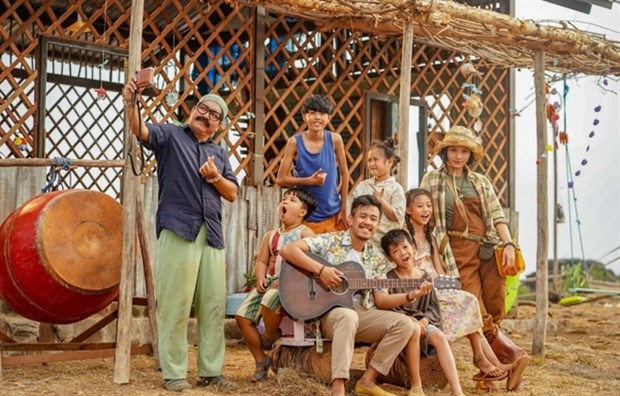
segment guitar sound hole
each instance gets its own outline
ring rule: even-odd
[[[345,294],[348,290],[348,282],[346,278],[342,277],[341,276],[342,281],[338,286],[331,288],[331,291],[336,294],[339,295]]]

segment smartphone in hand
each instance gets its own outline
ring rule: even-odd
[[[137,81],[136,85],[138,89],[148,88],[149,87],[153,85],[154,79],[154,69],[153,67],[149,67],[141,70],[137,72]]]

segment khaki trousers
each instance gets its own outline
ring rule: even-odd
[[[225,347],[224,326],[226,295],[225,257],[223,249],[216,249],[206,244],[206,227],[203,225],[195,242],[186,241],[170,231],[164,229],[158,237],[155,278],[155,287],[157,302],[159,353],[161,368],[164,379],[183,379],[187,377],[188,355],[187,331],[190,312],[193,303],[197,319],[198,347],[198,376],[215,376],[220,374],[224,361]]]
[[[353,355],[355,342],[378,343],[375,353],[369,365],[383,375],[387,375],[397,357],[412,336],[414,329],[414,323],[405,315],[390,311],[375,309],[368,310],[356,303],[354,309],[346,308],[335,308],[331,310],[321,318],[321,331],[324,336],[332,340],[331,359],[332,381],[336,379],[349,379],[349,373]]]

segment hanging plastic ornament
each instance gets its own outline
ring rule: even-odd
[[[483,107],[481,99],[479,94],[475,93],[465,98],[468,100],[465,104],[465,108],[470,116],[473,118],[478,118],[482,113]]]
[[[553,146],[549,144],[547,144],[546,147],[546,151],[550,152],[553,151]]]
[[[581,162],[582,167],[583,166],[587,165],[588,161],[585,159],[584,158]]]
[[[480,120],[478,120],[474,123],[473,127],[474,131],[478,133],[480,133],[482,129],[483,124],[482,123]]]
[[[568,188],[571,189],[573,188],[574,184],[573,180],[572,182],[571,180],[568,184]]]
[[[535,163],[537,164],[535,165],[540,165],[542,161],[539,159],[537,159]]]
[[[107,92],[106,89],[101,86],[99,88],[95,89],[95,91],[97,95],[97,100],[105,100],[107,96]]]
[[[567,144],[568,142],[568,133],[563,131],[559,133],[559,140],[561,144]]]
[[[597,105],[594,109],[595,112],[600,112],[602,108],[601,105]]]
[[[165,97],[166,103],[170,106],[172,106],[177,103],[178,99],[179,99],[177,91],[173,89],[167,93]]]
[[[594,119],[593,124],[593,125],[597,126],[595,125],[598,125],[600,121],[598,119]]]
[[[459,71],[463,74],[464,77],[468,79],[473,76],[477,77],[481,77],[482,75],[473,65],[472,63],[468,62],[466,62],[459,67]]]
[[[591,138],[595,136],[595,132],[593,131],[591,131],[589,135],[590,139]]]
[[[575,176],[580,176],[581,172],[581,170],[579,170],[575,172]]]

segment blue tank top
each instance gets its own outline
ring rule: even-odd
[[[335,215],[340,211],[341,205],[341,201],[338,189],[339,175],[330,131],[324,131],[324,142],[320,152],[315,154],[308,152],[303,142],[302,133],[295,135],[297,143],[297,156],[295,163],[294,171],[296,177],[306,177],[310,176],[320,169],[327,173],[325,183],[321,186],[298,186],[309,192],[316,200],[318,204],[316,209],[307,220],[311,222],[319,222],[327,219]]]

